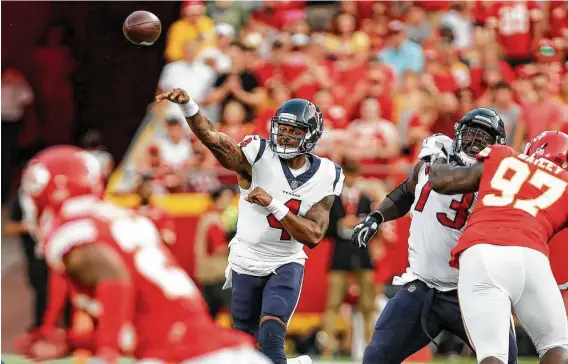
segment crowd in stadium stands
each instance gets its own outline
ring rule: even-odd
[[[185,88],[218,127],[239,142],[247,134],[268,135],[268,123],[279,104],[291,97],[307,98],[316,103],[324,113],[325,132],[316,152],[337,161],[360,160],[363,175],[390,181],[400,178],[413,161],[424,137],[439,132],[452,136],[454,122],[466,111],[478,105],[496,109],[505,120],[509,144],[519,150],[524,142],[546,129],[568,129],[568,79],[564,62],[568,40],[568,6],[563,2],[518,1],[514,2],[384,1],[311,2],[307,1],[266,1],[252,5],[248,2],[213,2],[187,1],[181,5],[181,18],[167,30],[166,63],[158,85],[158,89]],[[232,180],[193,137],[188,129],[182,134],[183,118],[175,106],[157,105],[155,109],[163,132],[147,147],[151,165],[147,167],[162,191],[208,191]]]

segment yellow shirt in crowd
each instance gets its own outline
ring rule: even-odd
[[[214,46],[216,41],[216,37],[214,29],[215,25],[214,21],[206,15],[202,15],[198,19],[196,23],[194,24],[183,18],[173,23],[168,32],[167,45],[166,44],[165,56],[168,62],[173,62],[182,59],[183,55],[183,49],[186,42],[195,40],[199,41],[199,46],[197,50],[197,54],[202,48],[207,47]]]

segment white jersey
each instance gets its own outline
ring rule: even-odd
[[[244,199],[256,186],[260,187],[275,199],[286,205],[292,213],[303,216],[318,202],[329,195],[340,196],[343,186],[344,177],[341,167],[326,158],[309,155],[309,168],[296,176],[283,160],[269,148],[268,141],[257,136],[248,136],[239,144],[252,168],[252,183],[248,190],[241,189],[238,211],[237,233],[229,245],[230,249],[229,262],[230,268],[241,274],[261,276],[270,274],[282,265],[292,262],[303,264],[307,258],[302,244],[289,234],[278,220],[263,207],[248,202]]]
[[[433,191],[428,183],[428,173],[429,165],[424,163],[418,174],[418,182],[415,189],[415,199],[411,209],[411,219],[409,242],[409,266],[403,275],[394,279],[393,283],[403,285],[418,278],[430,287],[443,291],[457,289],[458,277],[458,270],[449,266],[450,251],[457,243],[464,229],[467,219],[472,211],[477,198],[477,193],[450,195],[444,195]]]

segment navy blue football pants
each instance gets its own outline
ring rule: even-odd
[[[274,316],[287,323],[293,314],[299,299],[304,273],[304,266],[297,263],[289,263],[280,267],[272,274],[260,277],[242,274],[232,271],[232,288],[231,311],[234,329],[247,332],[256,337],[261,317],[268,316]]]
[[[459,337],[471,347],[461,315],[456,290],[448,292],[442,292],[430,288],[423,282],[417,280],[405,285],[387,304],[376,323],[372,340],[365,350],[363,364],[399,364],[411,355],[430,343],[443,330],[449,331]],[[509,350],[509,364],[516,364],[518,352],[513,327],[510,331]]]

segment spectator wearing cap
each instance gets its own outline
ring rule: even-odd
[[[388,26],[388,37],[385,48],[379,53],[380,59],[385,63],[393,67],[398,77],[400,77],[405,71],[410,70],[416,72],[422,72],[424,67],[424,58],[421,46],[407,39],[403,23],[399,21],[391,21]]]
[[[201,62],[210,66],[219,74],[230,72],[231,66],[231,59],[228,54],[229,49],[236,36],[235,28],[231,24],[225,23],[218,23],[215,27],[217,38],[216,46],[206,48],[200,51],[196,58],[196,61]]]
[[[184,1],[181,6],[181,18],[172,24],[168,31],[165,55],[167,62],[173,62],[184,58],[184,48],[186,43],[190,41],[197,41],[199,47],[206,47],[215,45],[215,33],[214,28],[215,24],[212,19],[205,15],[205,5],[203,1]]]
[[[218,1],[207,1],[206,10],[208,15],[213,19],[215,23],[225,23],[231,25],[236,31],[237,36],[239,35],[242,27],[247,23],[249,16],[249,11],[245,6],[244,2],[238,1],[216,0]]]
[[[521,108],[514,100],[512,87],[506,82],[503,81],[496,84],[492,87],[492,96],[493,100],[492,107],[501,117],[504,121],[507,138],[507,144],[511,146],[516,150],[521,151],[522,136],[519,132],[521,129],[517,127],[521,116]]]
[[[260,86],[258,81],[254,74],[249,70],[244,57],[245,47],[240,43],[231,45],[229,52],[232,64],[231,71],[220,75],[215,82],[213,88],[202,103],[204,105],[215,105],[219,107],[216,114],[221,115],[223,109],[228,102],[232,100],[236,100],[240,102],[245,106],[246,112],[246,121],[250,121],[254,120],[255,114],[255,109],[265,100],[265,90]],[[214,120],[219,120],[221,116],[217,116]]]

